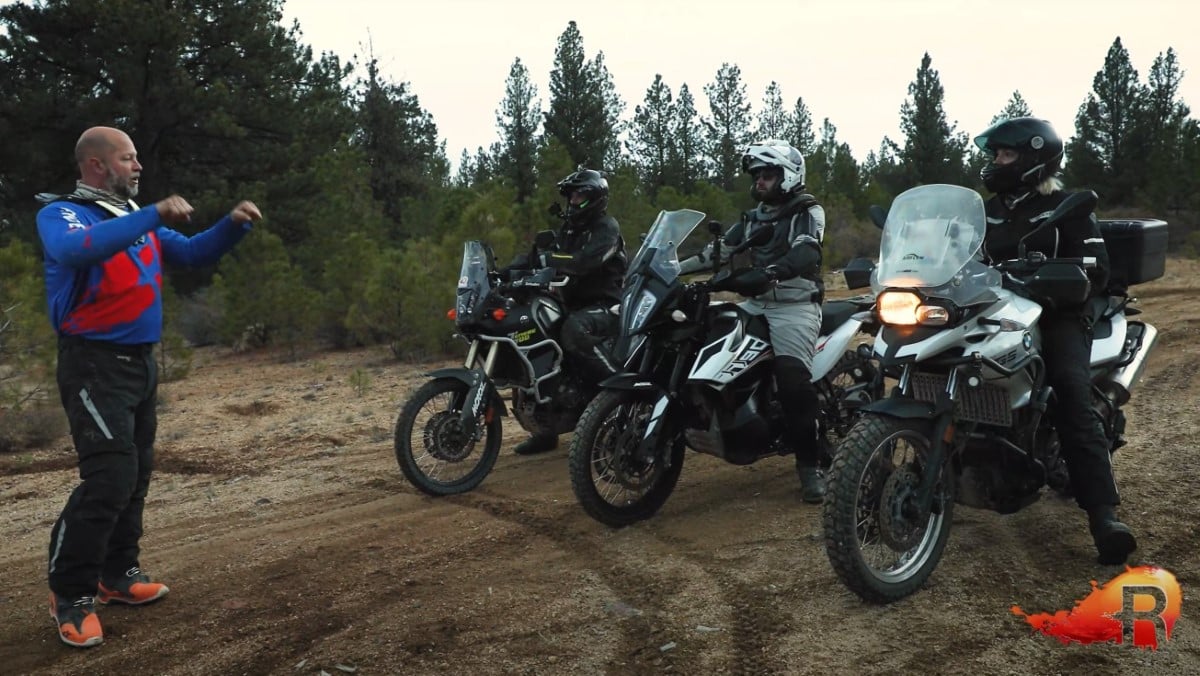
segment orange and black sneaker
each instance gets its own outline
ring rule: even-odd
[[[101,580],[96,600],[103,605],[114,602],[131,605],[140,605],[149,603],[159,599],[166,595],[169,590],[165,584],[151,582],[149,576],[144,573],[137,567],[133,567],[117,580]]]
[[[61,640],[69,646],[84,648],[91,647],[103,643],[103,634],[99,617],[95,612],[93,596],[85,596],[74,599],[59,599],[51,592],[50,597],[50,615],[58,630]]]

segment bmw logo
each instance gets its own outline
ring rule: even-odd
[[[1031,349],[1033,342],[1031,334],[1029,332],[1025,332],[1022,337],[1022,346],[1027,350]]]

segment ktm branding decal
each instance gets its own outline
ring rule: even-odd
[[[733,376],[743,371],[764,355],[770,351],[770,345],[765,341],[755,338],[750,343],[737,357],[737,358],[722,370],[722,375]]]
[[[1054,613],[1027,614],[1017,606],[1010,608],[1014,614],[1023,618],[1031,627],[1066,644],[1074,642],[1083,644],[1102,643],[1131,644],[1140,648],[1158,649],[1160,639],[1165,642],[1171,638],[1175,623],[1179,619],[1182,596],[1181,587],[1173,574],[1161,568],[1150,566],[1139,566],[1125,571],[1102,586],[1091,580],[1092,591],[1069,611],[1061,610]]]

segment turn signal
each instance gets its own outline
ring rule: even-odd
[[[450,320],[456,320],[457,316],[457,310],[454,308],[450,308],[446,313],[446,318]]]

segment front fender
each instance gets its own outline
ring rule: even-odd
[[[446,368],[438,369],[425,373],[426,376],[433,379],[446,378],[454,379],[464,383],[470,388],[474,388],[482,380],[482,386],[487,388],[493,406],[498,409],[501,416],[508,416],[508,411],[505,402],[490,380],[481,371],[462,367]]]
[[[606,389],[629,391],[661,391],[663,388],[646,377],[637,373],[621,373],[609,377],[599,383],[600,387]]]

